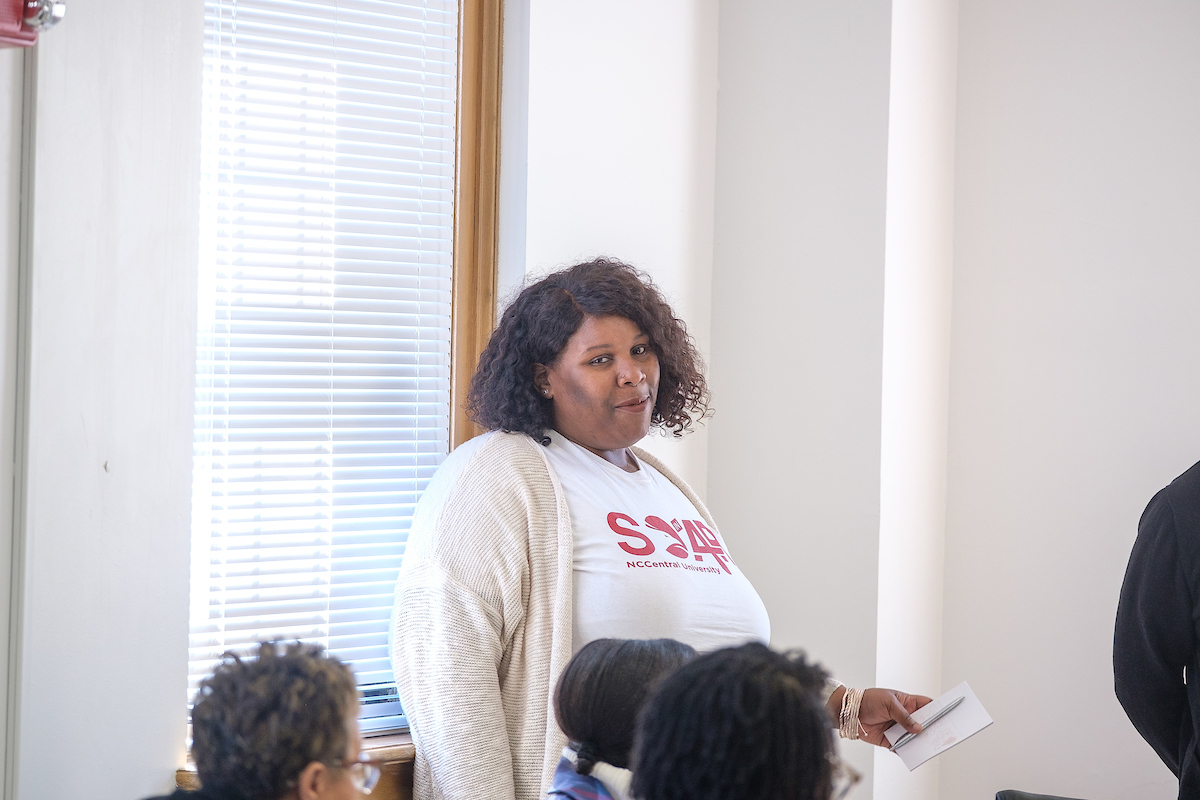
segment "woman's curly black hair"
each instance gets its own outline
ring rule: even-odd
[[[568,663],[557,681],[554,696],[555,716],[561,729],[577,749],[576,772],[589,775],[595,763],[601,761],[623,768],[628,768],[638,713],[652,689],[661,679],[697,654],[691,646],[672,639],[634,640],[605,638],[594,640],[582,647]]]
[[[644,800],[828,800],[832,789],[832,742],[830,722],[820,696],[826,673],[799,653],[779,654],[756,642],[739,647],[724,649],[694,659],[665,679],[641,713],[634,751],[633,795]]]
[[[357,710],[357,684],[351,670],[334,657],[324,654],[321,646],[297,643],[281,646],[269,642],[261,644],[254,659],[246,659],[227,653],[212,675],[202,681],[191,715],[193,734],[192,750],[202,787],[217,795],[242,800],[276,800],[291,790],[306,765],[315,761],[334,766],[340,765],[350,744],[347,721]]]
[[[554,273],[524,288],[507,308],[481,356],[469,388],[466,408],[471,418],[486,429],[526,433],[539,441],[553,424],[552,401],[542,396],[534,384],[533,364],[553,365],[586,316],[619,316],[629,319],[648,337],[659,362],[660,376],[652,423],[679,437],[688,431],[693,421],[707,417],[709,395],[700,357],[682,320],[678,319],[648,277],[621,261],[599,258]]]

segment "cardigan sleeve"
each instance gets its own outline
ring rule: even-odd
[[[1195,659],[1195,630],[1192,618],[1193,605],[1188,576],[1181,562],[1177,525],[1167,489],[1152,498],[1142,517],[1121,591],[1115,626],[1113,661],[1116,694],[1134,726],[1176,776],[1180,774],[1182,737],[1190,733],[1192,723],[1184,679],[1184,668]]]
[[[410,572],[405,587],[397,594],[396,631],[393,658],[399,690],[415,741],[425,759],[435,798],[487,798],[491,800],[515,800],[512,757],[499,688],[498,671],[502,659],[501,624],[498,612],[477,593],[434,565],[427,563]]]
[[[465,466],[428,489],[416,514],[396,594],[392,657],[398,688],[418,750],[417,796],[419,800],[471,798],[514,800],[516,795],[512,741],[501,688],[508,646],[524,622],[523,588],[527,583],[527,523],[519,489],[504,485],[502,472],[469,460]]]

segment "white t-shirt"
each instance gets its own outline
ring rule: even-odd
[[[732,560],[720,535],[708,527],[695,507],[673,483],[647,463],[639,462],[639,471],[629,473],[553,431],[547,455],[562,484],[572,521],[574,543],[573,650],[599,638],[674,638],[703,652],[756,640],[766,643],[770,637],[769,618],[760,597]]]

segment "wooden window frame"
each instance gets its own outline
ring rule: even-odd
[[[498,239],[498,200],[500,157],[500,120],[503,0],[460,0],[452,280],[450,450],[484,431],[468,418],[465,407],[470,380],[496,322]],[[371,800],[412,800],[412,767],[416,755],[409,734],[392,734],[364,739],[364,749],[384,762],[383,774]],[[200,788],[193,763],[176,772],[176,787],[190,789]]]
[[[460,0],[458,71],[458,97],[452,299],[450,450],[484,431],[467,417],[466,403],[470,380],[496,323],[498,236],[498,199],[500,156],[500,119],[503,0]]]

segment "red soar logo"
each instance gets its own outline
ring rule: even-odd
[[[665,534],[674,541],[665,548],[668,553],[677,558],[686,560],[689,555],[688,548],[680,534],[685,532],[691,544],[691,552],[695,560],[702,562],[705,554],[710,555],[727,574],[732,574],[727,565],[729,559],[717,534],[699,520],[685,520],[681,523],[674,518],[669,524],[658,516],[647,516],[645,520],[645,525]],[[610,529],[622,536],[630,537],[642,541],[642,547],[622,540],[617,543],[626,552],[635,556],[649,556],[655,552],[655,545],[649,536],[639,530],[636,521],[629,516],[618,512],[609,512],[607,519]],[[631,527],[621,526],[622,521]]]

